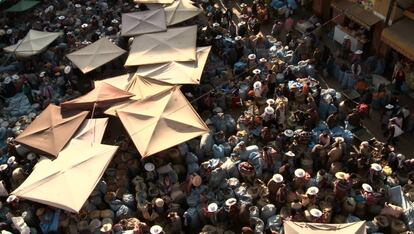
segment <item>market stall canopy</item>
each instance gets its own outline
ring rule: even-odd
[[[146,34],[135,37],[131,46],[130,53],[125,65],[128,66],[132,66],[148,64],[161,63],[173,61],[196,61],[196,42],[197,26],[190,26],[188,27],[170,28],[165,32]]]
[[[5,10],[7,12],[23,12],[33,8],[35,6],[41,2],[39,1],[22,0],[20,1],[11,7]]]
[[[93,119],[86,119],[75,134],[73,138],[74,139],[82,140],[87,142],[96,143],[101,143],[108,123],[109,118],[95,118]]]
[[[134,75],[134,74],[130,73],[132,74],[126,74],[118,76],[108,78],[101,80],[95,80],[94,83],[94,87],[98,86],[101,83],[106,83],[115,87],[119,89],[125,90],[130,80]]]
[[[121,109],[116,111],[119,118],[127,131],[142,157],[146,157],[154,154],[206,133],[209,131],[206,125],[181,92],[178,86],[175,86],[170,89],[161,93],[142,100],[136,101]]]
[[[336,9],[344,14],[352,20],[356,22],[362,26],[369,29],[372,26],[381,21],[381,19],[373,13],[365,9],[357,3],[346,0],[336,0],[331,3],[332,7],[336,8]]]
[[[50,44],[60,36],[63,34],[60,32],[55,33],[53,32],[47,32],[34,30],[30,30],[24,38],[16,44],[3,48],[7,52],[14,53],[18,56],[25,57],[31,56],[39,53],[43,51]]]
[[[365,221],[356,222],[352,223],[338,224],[333,224],[311,223],[296,222],[288,221],[284,221],[284,229],[286,234],[366,234],[366,226]]]
[[[18,197],[66,210],[70,212],[79,212],[79,211],[96,186],[118,148],[118,146],[106,145],[87,142],[81,140],[73,139],[64,150],[60,153],[58,158],[52,161],[41,162],[39,166],[35,166],[33,171],[29,177],[12,193]]]
[[[199,84],[211,47],[197,47],[197,60],[188,62],[171,62],[159,64],[143,65],[138,67],[136,74],[142,76],[148,77],[168,83],[173,84]]]
[[[135,95],[125,91],[117,88],[109,84],[102,82],[97,85],[93,90],[86,94],[75,99],[61,103],[61,107],[65,109],[76,109],[91,110],[95,107],[104,108],[115,103],[128,99]]]
[[[134,36],[147,33],[161,32],[167,30],[166,19],[166,15],[163,8],[159,8],[161,9],[150,10],[138,12],[128,13],[122,13],[122,27],[121,36]]]
[[[128,100],[111,106],[111,107],[104,112],[104,113],[109,115],[116,116],[116,110],[121,109],[136,100],[140,100],[157,94],[163,92],[172,88],[173,86],[170,84],[140,76],[134,75],[125,89],[127,91],[135,95]]]
[[[166,17],[168,26],[180,23],[196,16],[202,12],[202,10],[201,9],[194,6],[192,1],[188,0],[176,0],[171,5],[164,8],[165,10]]]
[[[125,53],[126,51],[115,45],[110,41],[104,37],[95,42],[79,50],[69,54],[67,56],[83,73],[87,73],[111,61]]]
[[[410,19],[406,18],[406,19],[401,20],[386,28],[382,32],[382,40],[397,51],[411,60],[414,60],[414,41],[412,36],[407,36],[408,32],[414,33],[414,21]]]
[[[152,3],[159,4],[170,4],[174,2],[174,0],[134,0],[134,3],[138,4],[141,3],[148,4],[146,3],[150,4]]]
[[[45,154],[57,157],[59,153],[69,141],[89,113],[88,111],[80,112],[72,112],[62,113],[60,107],[50,104],[21,134],[17,136],[16,141],[17,142],[40,154]]]

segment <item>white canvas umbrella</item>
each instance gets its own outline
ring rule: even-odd
[[[205,65],[210,51],[211,47],[197,47],[197,61],[185,62],[171,62],[159,64],[143,65],[138,67],[136,74],[142,76],[148,77],[168,83],[173,84],[199,84],[202,74]]]
[[[188,0],[176,0],[170,5],[164,8],[165,10],[166,17],[168,26],[176,24],[184,21],[194,17],[201,13],[202,11],[201,9],[194,6],[192,1]]]
[[[135,74],[123,74],[123,75],[112,77],[101,80],[95,80],[94,82],[94,86],[96,87],[100,85],[102,83],[106,83],[124,91],[133,75]]]
[[[118,148],[117,146],[98,144],[82,141],[83,140],[72,139],[70,143],[60,153],[58,158],[52,161],[45,158],[39,166],[35,166],[34,170],[26,180],[12,193],[18,197],[40,203],[77,213],[81,208],[99,181]]]
[[[168,30],[167,29],[165,14],[164,9],[160,8],[161,9],[150,10],[138,12],[128,13],[122,13],[122,27],[121,36],[133,36],[141,34],[159,32]]]
[[[163,4],[170,4],[175,0],[134,0],[134,3],[138,4],[139,3],[148,3]]]
[[[51,32],[47,32],[34,30],[30,30],[27,34],[21,41],[16,44],[3,48],[7,52],[14,53],[18,56],[25,57],[31,56],[37,54],[41,52],[50,44],[60,36],[63,34],[60,32],[55,33]]]
[[[73,138],[74,139],[82,140],[85,141],[93,143],[101,143],[108,123],[109,118],[95,118],[93,119],[86,119],[75,134]]]
[[[107,38],[103,37],[97,41],[79,50],[69,54],[67,56],[83,73],[87,73],[109,62],[125,53],[126,51],[110,42]]]
[[[125,64],[127,66],[132,66],[167,62],[174,61],[196,61],[196,42],[197,26],[190,26],[188,27],[170,28],[165,32],[147,34],[136,36],[132,43],[129,56]]]

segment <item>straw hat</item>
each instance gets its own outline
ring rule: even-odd
[[[342,137],[336,137],[335,140],[336,142],[340,143],[344,142],[344,138]]]
[[[397,159],[401,161],[404,160],[405,160],[405,156],[401,154],[397,154]]]
[[[276,183],[280,183],[283,182],[284,179],[282,175],[280,174],[274,174],[272,178]]]
[[[303,169],[299,168],[297,169],[296,169],[294,173],[296,177],[301,178],[303,178],[304,177],[306,173]]]
[[[210,203],[207,208],[208,212],[211,212],[212,213],[217,211],[218,210],[218,206],[217,203]]]
[[[274,114],[274,108],[270,106],[267,106],[265,109],[265,113],[268,115],[270,115]]]
[[[215,38],[216,40],[220,40],[222,37],[222,35],[217,35]]]
[[[6,77],[3,82],[5,83],[3,84],[7,84],[11,83],[12,79],[11,81],[11,77]]]
[[[163,228],[161,226],[157,225],[153,225],[150,229],[150,233],[153,234],[159,234],[163,232]]]
[[[244,8],[248,5],[245,3],[241,3],[240,6],[242,8]]]
[[[273,105],[275,103],[274,99],[267,99],[266,102],[268,105]]]
[[[155,170],[155,165],[152,163],[145,163],[144,168],[147,172],[151,172]]]
[[[347,176],[347,174],[343,172],[337,172],[336,174],[335,172],[335,177],[340,180],[345,180]]]
[[[373,190],[372,186],[368,185],[370,184],[364,183],[363,182],[362,187],[364,191],[372,193],[373,191]]]
[[[87,25],[89,24],[85,23],[81,25],[81,28],[87,28],[89,26]]]
[[[284,135],[288,137],[292,137],[294,134],[293,130],[287,129],[284,131]]]
[[[301,202],[297,201],[299,202],[292,202],[291,204],[291,208],[297,210],[301,209],[302,207],[302,206]]]
[[[110,223],[105,223],[107,224],[103,224],[100,230],[100,231],[104,233],[106,232],[110,232],[112,229],[112,224]]]
[[[226,200],[225,205],[229,207],[235,205],[237,202],[236,198],[230,198]]]
[[[387,104],[385,107],[386,109],[390,109],[389,110],[394,108],[395,107],[391,104]]]
[[[362,50],[359,50],[355,51],[356,56],[357,55],[359,55],[363,54],[363,51]]]
[[[159,208],[163,207],[165,203],[163,199],[159,198],[157,198],[156,197],[155,202],[156,207],[160,207]]]
[[[64,20],[66,17],[62,15],[57,17],[59,20]]]
[[[13,30],[11,29],[7,29],[6,34],[12,34]]]
[[[71,71],[71,67],[69,66],[65,66],[64,70],[64,74],[69,74]]]
[[[262,87],[262,83],[260,81],[256,81],[253,85],[254,88],[256,89],[260,89]]]
[[[191,181],[193,185],[193,186],[198,187],[202,184],[202,179],[199,175],[195,175],[192,179]]]
[[[239,41],[243,38],[240,36],[236,36],[235,39],[235,41]]]
[[[256,55],[254,54],[249,54],[248,57],[249,60],[255,60],[256,59]]]
[[[345,35],[344,38],[345,39],[350,39],[350,36],[349,35]]]
[[[316,218],[320,218],[322,215],[323,214],[321,210],[314,208],[310,210],[310,214],[314,217]]]
[[[255,69],[251,72],[255,75],[257,75],[261,73],[261,70],[259,69]]]
[[[220,25],[220,24],[216,22],[211,25],[214,27],[219,27]]]
[[[8,165],[9,163],[9,165],[14,163],[16,158],[14,157],[16,156],[12,156],[8,158],[7,163]]]
[[[310,195],[314,195],[318,194],[319,190],[317,187],[313,186],[313,187],[308,188],[306,192],[306,194]]]
[[[371,165],[371,169],[372,169],[378,172],[381,171],[382,171],[382,166],[376,163],[372,163]]]
[[[367,141],[362,141],[360,145],[365,147],[369,146],[369,142]]]
[[[291,157],[295,157],[295,153],[291,152],[293,151],[289,151],[285,153],[286,156]]]
[[[6,200],[7,203],[11,203],[15,201],[17,201],[17,196],[15,195],[12,195],[8,196],[8,198]]]
[[[258,61],[262,63],[268,62],[267,61],[267,59],[266,58],[262,58]]]

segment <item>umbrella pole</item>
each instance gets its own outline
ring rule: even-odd
[[[95,143],[95,138],[96,124],[96,119],[94,122],[93,138],[92,145],[94,141]],[[93,107],[91,115],[91,119],[93,119],[94,114],[96,106],[96,101],[93,106]]]

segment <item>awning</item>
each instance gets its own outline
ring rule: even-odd
[[[94,87],[96,87],[101,83],[106,83],[115,87],[122,90],[125,90],[129,82],[132,78],[134,74],[123,74],[123,75],[112,77],[101,80],[95,80],[94,83]]]
[[[28,10],[32,8],[41,2],[38,1],[22,0],[20,1],[11,7],[5,10],[7,12],[23,12]]]
[[[115,146],[99,144],[73,139],[64,150],[60,153],[58,158],[52,161],[47,159],[42,160],[35,166],[33,171],[27,179],[12,193],[18,197],[77,213],[82,207],[96,186],[113,157],[119,146]]]
[[[412,33],[414,33],[414,21],[410,19],[403,19],[386,28],[382,32],[382,41],[384,42],[397,51],[408,58],[414,61],[414,41]]]
[[[14,53],[18,56],[25,57],[31,56],[39,53],[43,51],[50,44],[59,37],[63,33],[59,32],[55,33],[34,30],[30,30],[27,34],[21,41],[16,44],[3,48],[3,50],[7,52]]]
[[[363,8],[356,3],[346,0],[336,0],[331,3],[331,6],[335,8],[346,15],[348,17],[362,26],[369,29],[372,26],[382,20],[371,12]]]
[[[336,224],[332,224],[310,223],[296,222],[288,221],[284,221],[284,229],[286,234],[366,234],[366,226],[365,221],[356,222],[352,223]]]
[[[108,123],[109,118],[97,118],[95,119],[86,119],[75,134],[73,138],[74,139],[82,140],[87,142],[96,143],[101,143]]]
[[[175,1],[173,0],[134,0],[134,3],[138,4],[141,3],[145,3],[145,4],[149,3],[162,4],[171,4],[171,3]]]
[[[167,30],[166,19],[166,15],[163,8],[152,10],[138,12],[128,13],[122,13],[122,29],[121,36],[133,36],[141,34],[159,32]]]
[[[189,0],[176,0],[174,3],[169,6],[165,7],[165,12],[168,26],[180,23],[196,16],[202,12],[203,11],[199,8],[195,7],[193,2]]]

